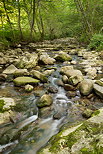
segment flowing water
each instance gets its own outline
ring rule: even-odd
[[[38,98],[33,92],[29,94],[30,93],[25,93],[22,89],[14,88],[12,82],[8,83],[3,83],[0,88],[0,93],[2,93],[2,96],[6,97],[10,97],[14,98],[15,101],[26,105],[26,111],[25,108],[23,112],[19,112],[19,110],[14,124],[9,123],[3,126],[1,126],[1,130],[4,129],[11,133],[15,130],[17,132],[21,131],[21,135],[19,139],[17,139],[10,143],[9,144],[1,145],[0,148],[1,153],[6,154],[10,154],[8,153],[15,154],[21,153],[24,154],[36,154],[39,149],[49,142],[50,138],[58,132],[61,126],[68,122],[71,123],[81,120],[83,120],[83,117],[81,116],[80,109],[78,109],[74,102],[79,96],[75,96],[74,100],[69,98],[66,95],[66,93],[63,87],[57,85],[57,81],[61,77],[59,73],[58,68],[49,78],[49,84],[54,87],[57,88],[58,92],[54,94],[52,94],[53,98],[53,103],[52,108],[48,113],[47,115],[43,116],[39,116],[39,111],[37,107],[36,106],[36,101]],[[59,115],[58,116],[60,117],[55,119],[53,116]]]

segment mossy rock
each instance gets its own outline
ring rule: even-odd
[[[24,77],[18,77],[13,80],[14,84],[17,86],[22,86],[28,84],[34,84],[32,85],[37,84],[40,82],[40,81],[31,77],[26,77],[22,76]]]
[[[0,113],[3,113],[4,111],[3,106],[5,105],[4,100],[0,100]]]
[[[40,154],[46,154],[44,153],[53,154],[61,154],[65,153],[86,154],[90,153],[91,154],[102,154],[103,152],[103,118],[103,109],[100,109],[97,113],[96,111],[96,115],[87,120],[80,124],[76,126],[73,126],[69,128],[65,128],[51,139],[46,147],[45,147],[38,152]]]

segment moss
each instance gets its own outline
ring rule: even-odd
[[[101,111],[97,110],[91,115],[94,116],[95,116],[99,114],[100,112]]]
[[[82,148],[80,151],[84,154],[88,154],[89,150],[88,148]]]
[[[4,105],[4,100],[0,100],[0,113],[3,113],[4,111],[3,107],[5,104]]]

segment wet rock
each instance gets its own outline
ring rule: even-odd
[[[58,89],[56,87],[52,86],[51,86],[47,88],[48,92],[53,93],[57,93],[58,91]]]
[[[46,70],[42,73],[47,76],[48,76],[52,74],[55,70],[53,69],[49,70]]]
[[[71,62],[72,65],[76,65],[78,63],[74,60],[72,61]]]
[[[47,82],[47,77],[42,73],[38,71],[34,70],[32,70],[30,74],[34,77],[38,79],[43,82]]]
[[[86,72],[88,73],[86,75],[89,77],[87,78],[93,79],[97,76],[97,72],[96,68],[88,67],[90,68],[86,68],[85,71]]]
[[[98,153],[102,153],[103,149],[102,142],[103,144],[103,136],[101,132],[103,131],[103,109],[101,109],[97,111],[95,115],[82,123],[77,125],[75,125],[71,127],[67,127],[65,128],[61,131],[49,141],[48,145],[42,148],[39,152],[39,154],[41,153],[43,154],[47,153],[54,154],[54,153],[59,154],[66,154],[73,153],[71,154],[88,153],[93,153],[91,152]]]
[[[26,86],[25,84],[25,91],[27,92],[31,92],[32,91],[34,87],[31,85],[27,84]]]
[[[55,59],[50,57],[47,53],[40,55],[39,61],[44,64],[51,65],[55,63]]]
[[[13,99],[11,98],[2,97],[1,99],[0,97],[0,112],[1,112],[11,109],[12,106],[15,106],[15,103]]]
[[[73,86],[69,84],[64,84],[64,89],[67,91],[73,91],[77,89]]]
[[[39,80],[29,77],[18,77],[13,80],[13,81],[16,86],[22,86],[28,84],[36,84],[40,82]]]
[[[5,65],[7,62],[8,61],[7,58],[1,58],[0,56],[0,65]]]
[[[76,85],[84,79],[85,78],[81,75],[74,75],[76,76],[71,76],[68,81],[68,83],[70,83],[72,85]]]
[[[72,76],[83,76],[81,71],[80,70],[76,70],[72,69],[74,70],[67,70],[65,73],[65,74],[68,78]]]
[[[66,94],[67,97],[70,98],[75,97],[77,95],[76,91],[68,91]]]
[[[61,118],[63,115],[59,112],[58,112],[53,115],[53,119],[61,119]]]
[[[19,131],[17,130],[19,129],[13,129],[11,130],[10,130],[6,132],[4,133],[6,134],[2,134],[0,142],[1,145],[6,144],[15,140],[20,139],[21,132]]]
[[[55,59],[58,61],[64,62],[65,61],[71,61],[72,59],[72,57],[66,53],[62,51],[60,52],[59,53],[59,54],[55,56]]]
[[[86,118],[90,118],[92,116],[93,112],[91,109],[86,109],[82,114],[82,116]]]
[[[94,84],[94,85],[93,87],[95,92],[99,97],[103,98],[103,86],[97,85],[99,84]]]
[[[103,78],[99,80],[96,80],[96,82],[94,82],[100,86],[103,86]]]
[[[57,80],[56,83],[58,86],[64,86],[64,82],[63,84],[62,80]]]
[[[12,64],[6,68],[3,72],[5,74],[12,74],[18,69]]]
[[[37,101],[36,105],[37,103],[37,107],[41,108],[44,107],[49,106],[53,103],[53,99],[52,99],[51,95],[45,94]]]
[[[73,70],[73,66],[64,66],[60,68],[60,72],[61,74],[65,74],[65,72],[69,70]]]
[[[46,118],[50,116],[51,114],[52,116],[52,112],[53,108],[50,106],[48,107],[40,108],[39,111],[39,116],[43,118]]]
[[[7,75],[2,73],[1,75],[0,73],[0,81],[5,81],[7,79]]]
[[[83,95],[88,95],[92,92],[93,88],[93,81],[89,79],[85,79],[80,83],[79,87],[80,93]]]
[[[27,69],[18,69],[12,74],[16,77],[29,75],[29,71],[28,73]]]
[[[68,77],[65,75],[63,75],[62,78],[63,83],[66,83],[64,84],[68,83]]]

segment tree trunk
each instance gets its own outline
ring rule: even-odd
[[[21,14],[20,5],[20,1],[18,0],[18,27],[20,32],[20,36],[21,40],[23,37],[21,25]]]
[[[13,31],[12,25],[8,14],[5,2],[5,0],[3,0],[3,6],[6,14],[8,25],[9,23],[10,28],[12,33],[13,39],[12,39],[14,43],[15,37]]]

